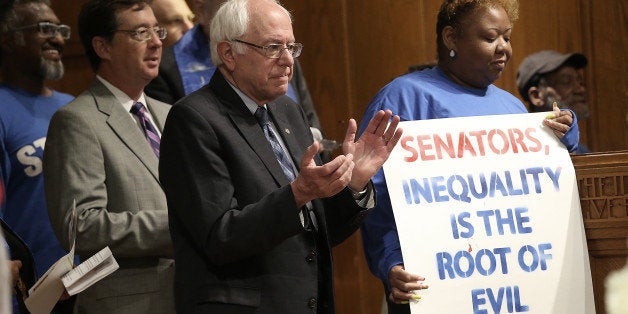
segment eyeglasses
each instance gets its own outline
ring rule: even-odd
[[[54,38],[59,33],[64,40],[69,39],[71,34],[71,29],[68,25],[51,23],[52,22],[38,22],[40,23],[20,27],[12,29],[15,31],[20,31],[30,29],[36,29],[43,37],[48,38]]]
[[[300,55],[303,48],[303,45],[299,43],[289,43],[285,45],[281,44],[270,44],[266,46],[262,46],[258,45],[248,42],[237,39],[233,41],[257,48],[262,50],[264,56],[275,59],[280,58],[284,50],[288,50],[292,57],[296,58]]]
[[[165,39],[167,35],[167,31],[166,28],[158,26],[153,27],[141,27],[137,29],[133,30],[116,30],[116,32],[124,32],[130,34],[131,38],[137,41],[142,42],[148,41],[152,39],[154,33],[161,40]]]

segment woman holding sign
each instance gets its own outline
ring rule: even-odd
[[[433,68],[407,74],[394,80],[379,92],[368,107],[363,120],[367,122],[379,110],[391,110],[400,116],[402,121],[474,116],[527,113],[525,106],[513,95],[493,85],[504,69],[512,54],[511,39],[513,23],[518,18],[518,0],[445,0],[441,6],[436,24],[439,65]],[[410,313],[408,301],[420,299],[420,290],[428,288],[420,274],[412,274],[405,271],[397,231],[383,173],[381,169],[373,179],[377,192],[377,208],[369,215],[362,228],[365,253],[368,264],[372,272],[383,281],[386,291],[389,313]],[[579,136],[576,117],[572,111],[556,109],[544,122],[570,151],[576,150]],[[363,122],[361,130],[367,126]]]

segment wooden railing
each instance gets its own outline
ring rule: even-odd
[[[628,256],[628,151],[581,155],[574,155],[572,159],[576,172],[581,205],[588,246],[597,314],[605,314],[604,297],[605,293],[604,280],[611,271],[623,267],[626,263]]]

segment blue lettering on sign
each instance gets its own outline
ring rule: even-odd
[[[546,253],[546,251],[550,250],[552,247],[551,243],[543,243],[538,245],[538,251],[534,246],[528,245],[524,246],[519,250],[518,255],[518,259],[519,265],[521,269],[527,272],[531,272],[536,270],[540,266],[544,272],[547,268],[547,260],[552,259],[552,254]],[[526,261],[527,258],[530,261]]]
[[[448,279],[453,279],[457,277],[462,278],[467,278],[473,275],[476,269],[481,275],[486,276],[492,275],[497,270],[498,265],[502,274],[508,274],[508,269],[506,255],[512,251],[508,246],[502,248],[495,248],[492,250],[485,249],[479,250],[474,257],[472,253],[465,250],[460,250],[453,255],[448,252],[438,252],[436,255],[436,262],[440,280]]]
[[[513,286],[499,287],[495,292],[493,288],[480,289],[473,289],[471,292],[471,299],[473,306],[473,310],[474,314],[505,313],[515,313],[528,312],[530,311],[529,306],[522,303],[521,296],[518,285]],[[484,306],[485,305],[490,305],[490,311]],[[501,308],[505,305],[504,312]]]
[[[560,187],[559,181],[562,168],[553,169],[549,167],[533,167],[518,170],[518,176],[510,171],[498,172],[491,172],[488,176],[483,173],[478,174],[454,175],[447,177],[439,176],[427,178],[402,180],[402,186],[407,204],[414,204],[438,202],[447,202],[453,200],[469,203],[474,199],[483,199],[487,197],[528,195],[533,191],[537,194],[542,193],[544,187],[541,180],[543,173],[550,180],[554,190],[559,191]]]

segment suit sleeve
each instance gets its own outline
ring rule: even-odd
[[[72,200],[75,199],[78,217],[77,228],[76,252],[81,255],[90,255],[108,245],[117,257],[172,256],[172,246],[168,231],[167,210],[138,210],[139,204],[128,204],[128,208],[111,208],[107,187],[114,178],[108,178],[107,173],[112,176],[111,162],[106,161],[96,132],[86,117],[66,110],[59,110],[53,117],[50,124],[44,156],[44,182],[49,214],[53,229],[65,249],[70,249],[69,228]],[[130,177],[138,176],[136,173],[126,173]],[[129,192],[129,197],[133,198],[134,192]],[[143,187],[133,187],[139,190]]]

